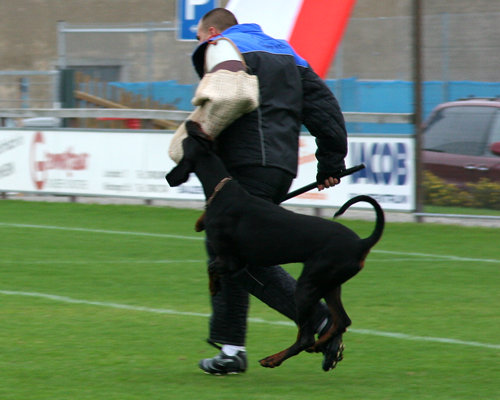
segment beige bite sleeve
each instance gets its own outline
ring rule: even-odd
[[[217,137],[224,129],[241,116],[256,109],[259,105],[259,95],[258,78],[243,71],[218,70],[212,73],[205,74],[196,91],[191,103],[197,107],[187,118],[200,124],[205,133],[213,138]],[[184,122],[179,127],[173,137],[169,149],[169,157],[178,164],[183,155],[182,142],[187,135]]]

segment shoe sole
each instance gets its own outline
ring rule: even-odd
[[[237,375],[245,372],[246,371],[241,371],[223,372],[209,372],[201,368],[200,369],[206,374],[216,376],[234,375]]]
[[[224,372],[220,372],[216,371],[212,372],[211,371],[204,368],[203,367],[200,362],[200,364],[198,366],[205,374],[218,376],[229,375],[236,375],[242,373],[243,373],[247,370],[232,371]]]

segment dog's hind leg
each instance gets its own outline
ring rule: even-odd
[[[301,276],[297,282],[297,286],[295,295],[296,299],[298,332],[297,339],[289,348],[260,360],[260,364],[265,367],[273,368],[278,366],[287,359],[296,355],[302,351],[310,347],[314,344],[314,335],[315,331],[312,317],[315,305],[320,299],[317,289],[310,281],[306,280]]]
[[[325,298],[331,313],[332,322],[327,331],[320,336],[311,349],[311,351],[322,352],[325,354],[322,367],[326,371],[333,369],[343,358],[343,353],[344,347],[342,339],[347,327],[351,325],[351,321],[344,308],[341,299],[341,286],[339,285],[326,294]]]
[[[341,286],[336,286],[324,296],[331,315],[331,324],[326,332],[323,333],[314,344],[312,350],[317,352],[321,350],[324,344],[332,338],[339,336],[340,338],[347,328],[347,327],[351,325],[351,321],[344,308],[341,299]]]

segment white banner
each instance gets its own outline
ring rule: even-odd
[[[331,189],[321,191],[313,190],[288,201],[287,204],[312,205],[320,207],[339,206],[352,197],[362,194],[369,195],[377,199],[383,208],[390,210],[414,211],[416,202],[415,190],[414,149],[414,139],[409,137],[394,137],[386,135],[378,136],[350,136],[349,141],[349,151],[345,161],[348,168],[363,163],[366,168],[350,176],[341,179],[341,184]],[[314,181],[316,174],[316,160],[314,156],[316,149],[315,139],[311,136],[302,136],[300,142],[299,175],[290,189],[294,190]]]
[[[167,151],[172,134],[163,132],[46,130],[42,131],[14,130],[0,130],[0,192],[32,192],[52,194],[124,197],[157,199],[203,200],[204,196],[201,185],[194,175],[184,185],[171,189],[163,177],[175,164],[168,158]],[[338,206],[357,194],[369,194],[376,198],[385,209],[412,211],[415,207],[414,142],[412,138],[379,137],[350,137],[349,142],[349,154],[346,161],[348,167],[364,162],[367,168],[349,177],[343,178],[341,184],[332,189],[321,191],[314,190],[287,201],[288,205],[302,205],[312,207],[325,207]],[[314,156],[316,148],[314,138],[306,135],[300,138],[300,160],[299,175],[290,190],[294,190],[314,181],[316,174],[316,162]]]

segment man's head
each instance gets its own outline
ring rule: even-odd
[[[201,42],[208,40],[211,37],[219,34],[228,28],[239,23],[233,13],[228,10],[224,8],[215,8],[204,15],[200,21],[198,26],[197,33],[197,39]]]

